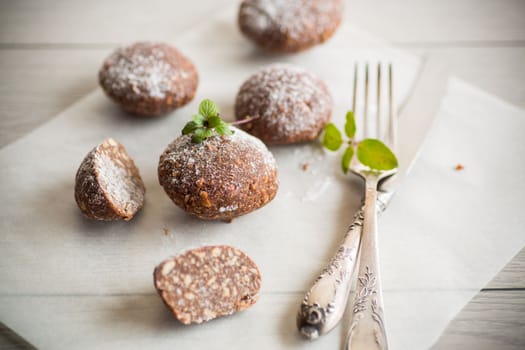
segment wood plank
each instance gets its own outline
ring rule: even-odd
[[[176,37],[179,32],[195,23],[196,19],[205,21],[208,15],[230,3],[228,0],[204,0],[196,1],[174,0],[154,0],[146,2],[138,0],[93,1],[87,7],[85,2],[80,0],[48,0],[40,1],[23,0],[19,1],[0,1],[0,43],[107,43],[112,44],[140,40],[155,40],[168,41]]]
[[[444,333],[432,349],[437,350],[448,349],[505,350],[520,350],[525,348],[525,291],[489,291],[480,293],[467,305],[449,325]]]
[[[525,247],[509,262],[501,272],[497,274],[494,278],[484,289],[512,289],[514,288],[525,289]],[[525,315],[522,316],[525,318]]]
[[[48,120],[92,90],[97,86],[97,72],[103,59],[108,53],[108,49],[96,50],[0,50],[0,75],[2,79],[0,86],[0,146],[3,146],[24,135]]]
[[[85,348],[94,342],[85,334],[98,334],[97,339],[107,347],[116,339],[130,339],[136,346],[145,345],[153,333],[160,348],[177,342],[190,343],[207,342],[207,336],[201,333],[220,335],[242,324],[247,334],[254,334],[265,329],[271,329],[273,341],[265,341],[261,338],[260,343],[271,343],[279,349],[286,343],[286,348],[308,346],[312,348],[337,348],[344,340],[347,319],[326,338],[316,343],[305,343],[298,335],[293,322],[296,302],[302,294],[265,294],[254,308],[231,318],[226,318],[206,325],[186,328],[177,323],[162,304],[157,295],[150,293],[141,295],[89,296],[44,296],[36,297],[22,296],[0,297],[0,312],[11,320],[10,325],[41,348],[68,348],[73,341],[78,349],[81,343]],[[495,291],[480,293],[462,310],[433,347],[434,350],[449,349],[480,349],[517,350],[525,347],[525,291]],[[393,325],[391,335],[406,339],[405,348],[409,348],[410,341],[400,333],[406,334],[407,325],[415,337],[426,331],[429,325],[411,323],[410,309],[400,311],[406,314],[406,323],[402,328]],[[4,328],[0,333],[0,344],[3,349],[31,349],[29,344]],[[59,326],[55,332],[50,333],[42,317],[52,318]],[[14,320],[9,307],[14,303],[24,305]],[[113,325],[102,333],[98,332],[97,324],[109,322]],[[421,300],[421,309],[411,312],[427,312],[432,309]],[[400,293],[399,298],[411,298],[412,293]],[[215,338],[216,346],[227,338]],[[243,335],[241,342],[249,342],[251,338]],[[395,310],[389,309],[390,314]]]
[[[428,0],[402,0],[398,1],[378,0],[357,0],[350,3],[350,19],[366,29],[396,44],[407,43],[439,43],[473,44],[479,42],[502,41],[506,42],[521,41],[525,40],[525,23],[522,18],[525,11],[525,2],[518,0],[493,1],[489,0],[444,0],[440,1]]]
[[[17,334],[11,329],[1,322],[0,323],[0,349],[5,350],[30,350],[37,349],[33,345],[28,342]]]
[[[232,2],[227,0],[205,0],[190,2],[182,0],[156,0],[145,2],[137,0],[97,1],[85,6],[85,2],[78,0],[46,0],[40,1],[19,0],[0,2],[0,43],[115,43],[141,39],[167,40],[174,37],[181,29],[191,25],[195,18],[206,18],[205,14],[214,12]],[[522,18],[525,11],[525,2],[518,0],[493,1],[489,0],[444,0],[440,1],[428,0],[355,0],[348,3],[349,20],[391,41],[398,43],[423,42],[478,42],[497,41],[512,42],[525,40],[525,23]],[[178,14],[184,10],[184,17]]]
[[[309,342],[300,336],[295,321],[297,308],[304,292],[262,292],[259,301],[251,308],[235,315],[199,325],[185,326],[177,322],[155,292],[151,291],[140,294],[86,295],[0,296],[0,312],[10,327],[38,347],[44,349],[112,349],[116,348],[167,349],[227,349],[336,349],[341,348],[350,325],[350,312],[346,313],[340,325],[317,342]],[[433,340],[440,336],[436,331],[445,326],[447,319],[458,310],[457,302],[464,298],[461,291],[399,291],[388,294],[387,330],[392,349],[428,348]],[[450,316],[443,318],[442,314],[436,311],[437,305],[428,305],[428,299],[438,295],[447,302]],[[418,321],[422,313],[428,322]],[[401,321],[395,323],[388,322],[389,318]],[[49,324],[53,324],[53,332],[49,328]],[[411,305],[407,305],[405,301],[410,301]]]

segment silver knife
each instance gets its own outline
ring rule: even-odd
[[[351,289],[353,272],[356,266],[356,259],[360,243],[363,220],[363,207],[356,214],[337,251],[306,294],[299,308],[297,315],[297,327],[301,334],[309,340],[314,340],[332,330],[339,322],[343,316]],[[401,161],[399,175],[380,185],[378,199],[378,213],[383,212],[386,208],[402,180],[409,172],[419,153],[420,147],[433,120],[445,92],[448,75],[445,68],[438,63],[423,60],[417,80],[414,85],[411,96],[400,113],[398,134],[399,140],[398,154]]]

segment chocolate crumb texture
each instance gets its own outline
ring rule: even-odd
[[[144,203],[145,188],[138,169],[122,144],[110,137],[89,152],[82,162],[77,172],[75,180],[75,199],[79,208],[86,217],[98,220],[131,220],[136,213],[141,209]]]
[[[129,46],[117,49],[104,62],[99,72],[99,83],[107,95],[129,113],[149,117],[162,115],[186,104],[193,99],[198,85],[198,73],[193,63],[178,50],[174,47],[163,43],[138,42]]]
[[[258,295],[261,285],[261,276],[258,267],[245,253],[233,247],[224,245],[197,247],[173,258],[168,259],[159,264],[154,271],[154,285],[164,303],[173,313],[182,324],[201,323],[247,309],[258,300]]]

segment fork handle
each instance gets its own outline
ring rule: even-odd
[[[356,287],[355,298],[353,302],[351,310],[352,314],[351,319],[351,323],[344,350],[360,350],[365,349],[369,350],[378,349],[384,350],[388,348],[387,340],[383,318],[383,302],[379,266],[379,259],[377,243],[378,230],[377,229],[377,213],[376,209],[377,195],[377,181],[367,181],[366,188],[364,212],[364,219],[359,258],[359,265],[358,282]]]
[[[300,306],[297,316],[297,326],[302,335],[311,340],[313,340],[327,333],[337,325],[345,311],[351,285],[351,279],[356,263],[356,258],[360,242],[364,216],[363,207],[355,214],[354,220],[344,237],[343,241],[335,254],[306,294]]]

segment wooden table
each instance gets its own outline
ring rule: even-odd
[[[96,87],[96,73],[103,58],[117,45],[140,39],[169,40],[198,21],[203,21],[215,11],[228,4],[229,0],[202,0],[195,2],[179,0],[142,2],[137,0],[128,0],[89,2],[76,0],[4,1],[0,2],[0,146],[11,143],[50,119],[59,112]],[[350,20],[399,47],[417,53],[424,53],[428,58],[446,64],[453,74],[520,107],[525,108],[525,1],[519,0],[492,1],[488,0],[356,0],[349,3],[351,10]],[[525,248],[472,300],[456,318],[436,345],[434,349],[525,349]],[[24,342],[5,327],[0,327],[0,348],[25,348]]]

